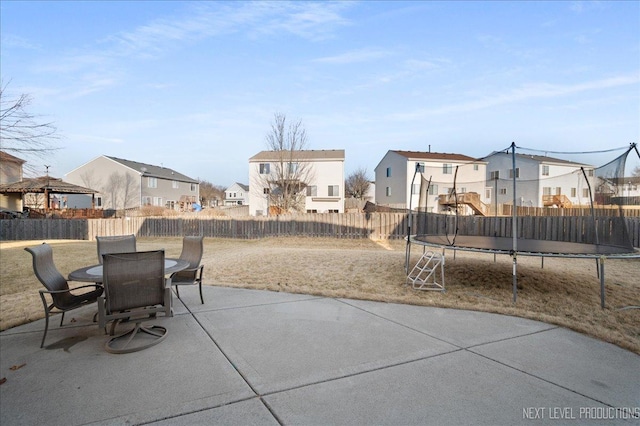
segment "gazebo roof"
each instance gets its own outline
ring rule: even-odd
[[[60,194],[93,194],[98,193],[98,191],[66,182],[65,183],[62,179],[46,176],[34,178],[25,178],[21,181],[0,185],[0,193],[46,193],[44,192]]]

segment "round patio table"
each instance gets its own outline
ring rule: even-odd
[[[73,271],[69,274],[68,279],[69,281],[90,282],[95,282],[99,283],[103,281],[103,265],[99,264],[81,268]],[[165,258],[165,274],[168,275],[185,269],[189,267],[189,262],[179,259]]]

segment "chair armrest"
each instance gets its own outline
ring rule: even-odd
[[[171,288],[171,285],[172,281],[171,277],[167,277],[169,278],[165,278],[165,289],[167,288]]]
[[[40,293],[47,294],[52,294],[65,293],[85,288],[90,288],[97,289],[102,288],[102,286],[94,284],[89,284],[87,285],[83,285],[78,287],[62,290],[39,290]]]

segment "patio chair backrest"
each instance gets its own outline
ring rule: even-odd
[[[97,249],[99,262],[103,264],[103,254],[121,253],[136,252],[136,236],[132,234],[131,235],[113,236],[96,236],[97,244]]]
[[[36,276],[41,283],[50,291],[54,291],[69,290],[68,282],[57,269],[54,263],[52,249],[50,245],[44,243],[38,246],[24,248],[32,255],[33,263],[33,269]],[[59,309],[64,309],[68,305],[68,301],[70,297],[69,293],[53,293],[52,296],[54,306]]]
[[[183,244],[182,251],[180,255],[180,260],[183,260],[189,262],[189,269],[196,268],[200,264],[203,254],[203,236],[184,236],[183,239]]]
[[[132,309],[165,304],[165,283],[164,250],[122,253],[105,254],[103,266],[103,282],[105,289],[107,313]]]
[[[172,278],[177,281],[185,281],[194,280],[196,277],[197,269],[200,264],[203,254],[203,236],[185,236],[183,239],[183,244],[182,251],[179,258],[189,263],[189,267],[185,270],[174,273]]]

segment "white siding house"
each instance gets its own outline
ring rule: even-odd
[[[534,155],[516,154],[516,205],[527,207],[545,207],[554,206],[559,207],[586,206],[590,205],[589,190],[589,184],[595,190],[594,166],[588,165],[545,156]],[[511,153],[503,152],[495,152],[485,158],[487,162],[487,185],[497,187],[497,199],[492,201],[500,204],[513,204],[514,199],[513,178],[513,157]],[[587,183],[581,168],[583,168],[589,180]]]
[[[475,193],[483,203],[488,201],[485,182],[486,170],[486,163],[464,155],[459,154],[389,150],[375,169],[375,199],[377,204],[397,208],[409,208],[410,200],[412,209],[418,208],[421,180],[423,178],[430,183],[428,196],[425,208],[429,212],[440,212],[448,209],[447,205],[440,203],[441,196],[447,196],[454,188],[454,180],[457,193]],[[416,165],[419,165],[420,172],[416,174]]]
[[[229,187],[225,191],[225,196],[224,205],[248,205],[249,193],[249,186],[236,182]]]
[[[320,213],[344,213],[344,163],[345,155],[344,150],[304,150],[291,153],[291,157],[298,167],[307,169],[306,182],[300,182],[304,192],[304,201],[303,212]],[[277,151],[262,151],[249,159],[249,196],[250,214],[254,216],[268,215],[270,210],[268,192],[274,189],[269,187],[270,176],[274,175],[277,164],[282,161],[282,153]]]

